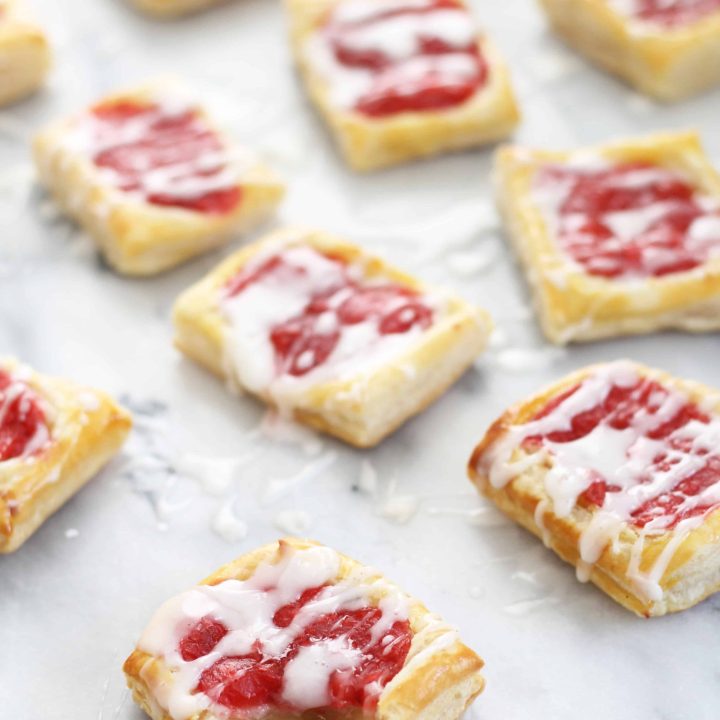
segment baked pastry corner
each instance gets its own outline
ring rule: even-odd
[[[103,392],[77,385],[69,381],[39,374],[11,359],[2,359],[0,363],[0,402],[2,421],[8,424],[0,445],[0,553],[14,552],[37,530],[40,525],[88,482],[117,453],[131,429],[131,419],[128,413]]]
[[[388,107],[380,109],[383,98],[375,98],[373,107],[365,109],[353,105],[353,99],[362,102],[362,91],[356,99],[352,92],[361,85],[351,60],[351,76],[342,79],[343,64],[328,54],[325,38],[329,22],[346,12],[369,12],[376,7],[382,10],[382,3],[377,0],[286,0],[293,54],[311,100],[329,128],[347,164],[356,171],[372,171],[444,152],[455,151],[494,142],[510,135],[519,121],[520,115],[507,68],[491,40],[474,28],[467,5],[459,0],[449,9],[447,3],[437,11],[467,14],[467,26],[474,34],[471,43],[484,68],[481,85],[462,101],[437,101],[437,107],[429,100],[413,100],[407,108],[391,107],[402,93],[391,88],[387,91]],[[365,52],[379,54],[384,52],[383,40],[373,40],[368,28]],[[423,32],[432,34],[438,31],[431,19]],[[411,12],[418,3],[408,2],[407,7]],[[452,43],[452,35],[439,41]],[[425,0],[424,5],[433,6],[433,0]],[[402,44],[406,46],[408,38],[404,36]],[[451,78],[450,86],[457,81]],[[406,33],[416,32],[407,28]]]
[[[643,93],[660,101],[675,102],[704,91],[720,83],[720,7],[680,22],[655,21],[641,14],[642,3],[629,0],[539,0],[553,28],[570,46],[602,68],[622,79]],[[667,12],[673,8],[658,3],[660,13]]]
[[[23,0],[7,0],[0,7],[0,107],[20,100],[35,92],[43,83],[49,71],[51,63],[51,53],[48,39],[43,29],[29,16]]]

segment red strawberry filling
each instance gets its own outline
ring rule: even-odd
[[[355,110],[370,117],[381,117],[405,112],[447,109],[462,104],[486,84],[489,73],[488,63],[479,50],[472,18],[466,8],[454,0],[429,0],[424,4],[411,3],[394,5],[383,9],[381,4],[375,12],[369,12],[357,19],[331,17],[325,30],[336,60],[341,66],[368,71],[373,76],[370,86],[355,103]],[[444,31],[448,15],[453,27]],[[399,47],[405,48],[404,52],[396,52]],[[438,25],[433,25],[434,18],[438,18]],[[394,41],[386,43],[392,35]]]
[[[236,181],[229,173],[225,148],[217,134],[196,111],[190,108],[174,111],[157,104],[143,104],[133,101],[117,101],[96,106],[88,120],[92,158],[96,166],[109,172],[112,183],[120,190],[141,195],[146,202],[156,205],[174,207],[212,215],[221,215],[234,211],[241,199],[241,192]]]
[[[433,312],[412,289],[388,282],[378,285],[366,285],[350,277],[342,260],[323,255],[324,260],[335,264],[339,280],[330,287],[311,293],[303,310],[298,314],[270,328],[270,339],[274,350],[277,373],[301,377],[326,362],[339,344],[346,329],[364,322],[373,323],[379,336],[404,334],[415,328],[425,329],[433,323]],[[301,281],[307,274],[303,267],[286,262],[281,255],[275,255],[250,271],[242,271],[228,282],[226,289],[227,297],[232,298],[245,291],[255,283],[269,280],[281,284]]]
[[[720,252],[720,210],[707,208],[696,189],[677,172],[647,163],[623,163],[603,170],[582,170],[565,166],[550,166],[541,171],[536,182],[539,192],[553,187],[564,188],[563,198],[556,210],[558,218],[558,241],[564,251],[588,273],[606,278],[661,276],[692,270]]]
[[[13,378],[8,372],[0,369],[0,462],[38,452],[49,436],[47,421],[38,397],[26,384]]]
[[[637,18],[672,28],[696,22],[719,10],[720,10],[720,0],[637,0],[637,5],[634,14]]]
[[[234,712],[269,707],[293,710],[282,696],[286,668],[303,648],[326,641],[342,639],[344,646],[352,649],[359,658],[350,669],[332,672],[328,685],[329,708],[374,707],[381,689],[403,668],[412,640],[412,632],[408,621],[397,621],[377,638],[373,638],[373,630],[382,617],[382,610],[372,607],[351,610],[340,610],[318,616],[302,628],[280,657],[267,655],[259,642],[246,655],[221,657],[202,673],[195,691],[208,695],[212,701]],[[180,642],[179,651],[184,660],[191,661],[213,652],[229,630],[220,622],[208,617],[199,621]],[[307,589],[294,601],[276,611],[273,622],[276,627],[285,628],[291,625],[302,608],[319,596],[325,587]]]

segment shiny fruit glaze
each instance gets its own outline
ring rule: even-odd
[[[340,341],[344,329],[365,322],[373,322],[380,337],[405,333],[416,327],[427,328],[432,324],[433,313],[411,289],[394,284],[370,285],[361,284],[349,277],[344,263],[339,259],[325,256],[341,269],[342,282],[313,295],[301,313],[271,328],[270,339],[274,349],[277,373],[300,377],[326,362]],[[305,273],[303,268],[285,263],[280,254],[270,258],[252,271],[243,271],[229,282],[226,289],[228,297],[236,296],[251,285],[273,275],[289,282]]]
[[[241,192],[236,182],[218,182],[227,165],[223,157],[225,150],[218,136],[195,110],[187,109],[177,112],[166,111],[160,105],[118,101],[97,106],[92,112],[92,131],[97,149],[93,154],[93,161],[97,167],[112,171],[114,183],[121,191],[140,193],[146,201],[154,205],[174,207],[212,215],[221,215],[233,211],[241,200]]]
[[[719,10],[720,10],[720,0],[637,0],[634,16],[645,21],[671,28],[687,25],[698,21]]]
[[[589,274],[607,278],[663,276],[693,269],[706,262],[711,255],[720,253],[720,220],[717,225],[717,235],[693,242],[692,227],[697,221],[720,216],[719,212],[704,209],[697,191],[675,171],[646,163],[621,164],[598,170],[579,169],[568,166],[550,166],[543,169],[536,180],[537,187],[564,187],[565,193],[557,211],[559,217],[558,240],[563,250]]]
[[[680,479],[669,492],[663,492],[634,507],[630,514],[631,523],[640,528],[660,516],[667,518],[666,528],[671,528],[687,518],[703,515],[720,504],[714,503],[692,505],[688,510],[681,507],[686,499],[694,497],[720,482],[720,456],[711,454],[706,450],[693,450],[690,442],[681,431],[691,423],[708,424],[712,419],[693,403],[687,401],[676,404],[673,415],[645,431],[638,430],[638,438],[643,437],[664,443],[665,451],[659,451],[641,476],[633,479],[636,484],[648,483],[655,473],[662,472],[692,456],[696,459],[703,458],[699,463],[700,467]],[[571,443],[585,437],[603,423],[616,430],[637,429],[638,418],[643,415],[653,417],[671,393],[665,387],[656,381],[645,378],[628,387],[613,385],[603,402],[572,417],[568,429],[530,437],[525,441],[530,448],[546,441],[554,443]],[[603,507],[609,494],[624,492],[620,486],[611,484],[599,472],[593,472],[593,481],[579,498],[579,505]],[[547,404],[536,417],[541,418],[548,416],[581,386],[576,385]]]
[[[454,0],[429,0],[424,4],[407,3],[384,10],[380,6],[376,12],[354,21],[336,21],[331,18],[326,31],[338,63],[347,68],[363,69],[372,74],[373,80],[372,87],[356,103],[355,110],[369,117],[382,117],[404,112],[444,110],[459,105],[471,98],[487,81],[489,72],[487,63],[480,52],[475,34],[469,42],[452,42],[437,36],[425,25],[420,28],[413,28],[411,23],[402,28],[395,39],[394,47],[403,46],[410,40],[415,49],[411,53],[393,58],[383,47],[357,48],[351,39],[359,32],[370,35],[375,31],[382,35],[390,24],[399,18],[418,19],[443,11],[453,11],[464,18],[471,27],[473,22],[466,8]],[[454,68],[442,62],[452,57],[457,61]]]
[[[20,381],[13,379],[9,373],[0,368],[0,462],[25,455],[41,429],[47,428],[47,421],[38,399],[34,392],[26,385]]]
[[[330,708],[337,709],[352,707],[372,708],[376,704],[379,692],[403,667],[411,645],[412,633],[408,621],[397,621],[378,640],[373,640],[372,631],[383,615],[379,608],[367,607],[353,610],[341,610],[316,617],[300,631],[281,657],[267,656],[258,642],[247,655],[220,658],[202,673],[195,691],[204,693],[214,702],[233,711],[247,711],[268,706],[293,711],[281,698],[285,667],[305,647],[328,640],[342,638],[351,648],[362,651],[362,660],[351,670],[334,672],[330,678],[328,690]],[[180,642],[179,650],[183,659],[192,660],[212,652],[228,631],[220,621],[207,617],[200,620]],[[288,627],[302,607],[318,596],[324,587],[307,589],[294,601],[276,611],[273,621],[278,628]]]

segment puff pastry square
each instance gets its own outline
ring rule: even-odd
[[[507,69],[489,39],[479,32],[463,0],[285,0],[289,15],[292,49],[312,100],[328,124],[348,164],[356,170],[371,170],[438,153],[480,145],[508,136],[520,120]]]
[[[194,13],[219,4],[225,0],[131,0],[134,6],[143,11],[151,15],[164,18],[169,18]]]
[[[626,81],[643,93],[663,101],[676,101],[705,90],[720,83],[720,2],[716,0],[540,0],[554,29],[567,43],[601,67]]]
[[[93,236],[110,264],[119,272],[131,275],[148,275],[163,271],[224,242],[241,231],[249,229],[269,216],[283,195],[283,188],[272,172],[229,141],[213,123],[205,110],[182,90],[170,84],[157,82],[106,97],[97,104],[44,130],[34,141],[34,154],[40,181],[49,189],[65,212],[79,223]]]
[[[215,720],[222,718],[349,720],[457,720],[483,688],[482,660],[461,642],[456,631],[377,572],[321,544],[289,538],[257,549],[226,565],[192,589],[166,602],[155,614],[123,667],[135,700],[153,720]]]
[[[103,392],[76,385],[69,381],[41,375],[11,359],[0,359],[0,553],[8,553],[18,549],[46,519],[58,509],[100,470],[122,445],[131,427],[130,416]]]
[[[177,300],[174,310],[175,344],[183,353],[238,388],[256,396],[298,420],[362,448],[374,445],[438,397],[464,372],[486,345],[491,325],[488,315],[454,296],[426,286],[354,246],[324,233],[288,228],[234,254]]]
[[[27,13],[23,0],[0,0],[0,106],[19,100],[33,93],[42,85],[49,70],[51,54],[48,41],[44,32]]]
[[[579,580],[591,581],[628,610],[647,617],[687,609],[720,589],[720,392],[625,360],[581,369],[506,411],[491,427],[473,453],[469,466],[470,479],[506,514],[539,537],[564,560],[576,566]]]
[[[694,133],[667,133],[571,152],[547,152],[515,147],[502,148],[495,159],[498,201],[508,234],[528,278],[544,332],[551,341],[561,344],[626,334],[645,333],[667,328],[698,332],[720,329],[720,176],[708,162]]]

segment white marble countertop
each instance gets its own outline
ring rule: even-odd
[[[242,552],[291,531],[317,538],[381,569],[459,627],[464,637],[486,660],[487,689],[469,713],[473,718],[512,720],[717,720],[720,703],[720,595],[681,615],[646,621],[628,613],[592,587],[577,584],[573,572],[531,537],[479,500],[465,477],[466,457],[491,420],[507,405],[552,378],[592,361],[628,356],[718,386],[718,337],[667,334],[557,350],[544,345],[528,312],[525,287],[500,236],[490,198],[490,151],[471,152],[364,177],[347,173],[300,91],[290,66],[280,5],[274,0],[240,0],[191,19],[161,25],[136,15],[120,0],[34,0],[34,5],[53,35],[57,65],[48,89],[29,101],[0,113],[0,348],[42,369],[103,387],[123,397],[136,414],[137,428],[126,451],[47,523],[18,553],[0,559],[0,717],[27,720],[140,720],[124,686],[120,666],[156,605]],[[170,307],[177,294],[217,262],[225,250],[152,280],[127,280],[108,272],[83,234],[61,218],[33,182],[26,141],[40,125],[117,87],[166,71],[180,75],[209,98],[235,135],[261,151],[287,180],[291,189],[278,219],[337,230],[425,278],[450,286],[491,310],[501,331],[496,346],[443,399],[374,451],[359,452],[327,439],[285,443],[270,440],[258,430],[264,413],[254,401],[230,397],[220,383],[177,355],[171,346]],[[517,136],[526,143],[565,147],[653,129],[699,127],[712,157],[720,160],[719,92],[676,106],[659,108],[584,64],[549,35],[533,0],[472,4],[510,61],[526,118]],[[378,476],[375,491],[360,482],[363,469]]]

